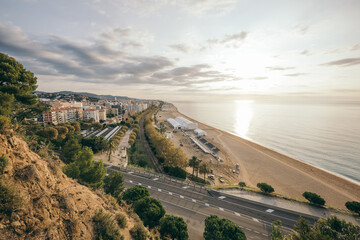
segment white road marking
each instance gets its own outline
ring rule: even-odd
[[[251,231],[252,231],[252,229],[246,228],[246,230]]]
[[[234,212],[236,216],[240,216],[240,214],[236,212]]]
[[[219,206],[219,210],[224,211],[224,209],[220,207]]]
[[[221,199],[225,199],[227,197],[223,196],[221,196],[217,198]]]
[[[133,183],[133,181],[131,180],[128,181],[131,183]]]
[[[190,187],[189,186],[185,186],[182,188],[186,189]]]
[[[154,178],[153,181],[156,181],[160,178]]]
[[[149,189],[151,189],[151,186],[148,186]]]
[[[207,203],[205,203],[205,206],[209,207],[210,205]]]
[[[253,231],[258,234],[260,233],[257,231]]]
[[[160,192],[163,190],[159,189],[157,190]]]
[[[135,173],[133,172],[127,172],[130,174]]]
[[[171,192],[169,192],[169,195],[173,195],[173,193]]]
[[[138,183],[138,185],[143,185],[140,183]]]
[[[254,220],[252,221],[259,222],[259,220],[255,218],[251,218]]]
[[[194,199],[192,199],[192,202],[196,203],[196,200]]]
[[[275,211],[272,209],[267,209],[266,212],[271,213]]]
[[[180,198],[184,199],[184,196],[180,195]]]

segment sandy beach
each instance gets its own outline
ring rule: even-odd
[[[326,204],[337,208],[346,209],[344,205],[346,201],[360,201],[360,185],[346,179],[274,151],[262,146],[239,137],[201,123],[182,114],[171,104],[165,104],[160,112],[158,112],[156,117],[159,123],[164,122],[167,127],[167,132],[172,135],[171,139],[176,146],[181,146],[190,159],[194,155],[205,162],[209,162],[214,172],[217,176],[222,176],[229,184],[236,184],[240,181],[244,181],[248,185],[254,187],[260,182],[265,182],[274,187],[276,193],[295,198],[304,200],[302,193],[306,191],[317,193],[326,200]],[[172,129],[166,121],[166,119],[181,116],[198,123],[199,127],[207,132],[205,139],[220,149],[218,155],[223,161],[218,161],[209,154],[207,154],[198,149],[188,136],[191,132],[184,132],[178,131],[172,134]],[[239,173],[234,172],[236,163],[240,166]],[[191,167],[187,171],[192,172]],[[215,184],[221,184],[217,180]]]

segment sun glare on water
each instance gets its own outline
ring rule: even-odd
[[[251,100],[237,100],[239,101],[235,101],[236,106],[234,115],[235,113],[236,120],[234,125],[235,133],[240,136],[246,138],[253,115],[253,111],[252,106],[253,101]]]

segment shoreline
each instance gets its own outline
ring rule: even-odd
[[[345,209],[344,205],[346,201],[358,201],[360,198],[360,184],[355,181],[302,161],[293,158],[234,134],[205,124],[181,113],[175,105],[171,103],[166,103],[174,108],[172,114],[184,117],[199,124],[199,127],[206,131],[210,131],[213,137],[212,142],[218,146],[232,164],[239,164],[241,169],[240,174],[240,179],[251,185],[256,187],[256,182],[262,179],[275,188],[275,192],[292,197],[299,198],[304,198],[300,195],[305,191],[309,191],[314,192],[320,195],[327,201],[328,205],[340,208]]]
[[[181,112],[175,105],[175,104],[169,102],[169,104],[173,105],[177,112],[185,118],[202,125],[225,133],[241,139],[244,141],[248,141],[250,144],[254,144],[260,147],[265,148],[276,153],[277,154],[283,155],[285,157],[290,158],[303,164],[309,165],[311,167],[316,168],[323,171],[340,178],[360,186],[360,182],[359,182],[355,180],[337,173],[335,173],[323,168],[304,161],[295,158],[280,152],[276,150],[269,147],[265,146],[260,143],[258,143],[252,139],[243,137],[231,132],[217,128],[218,127],[211,126],[193,118]]]

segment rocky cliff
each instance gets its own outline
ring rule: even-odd
[[[43,159],[29,149],[26,143],[19,137],[10,132],[7,136],[0,134],[0,155],[3,154],[7,156],[9,160],[9,165],[5,168],[5,172],[0,177],[2,184],[9,186],[20,195],[22,205],[11,214],[0,214],[0,239],[74,239],[94,239],[94,228],[92,219],[97,209],[101,209],[110,212],[114,214],[121,213],[125,214],[127,219],[128,224],[127,228],[121,230],[126,240],[130,239],[129,230],[137,220],[127,215],[125,210],[119,207],[110,196],[106,196],[100,191],[95,192],[63,174],[59,166],[52,160]]]

